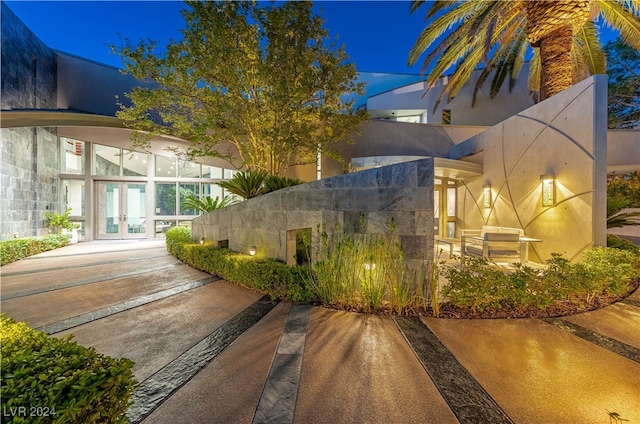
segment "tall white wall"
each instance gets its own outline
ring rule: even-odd
[[[541,243],[532,243],[530,247],[530,259],[541,262],[550,258],[552,252],[560,253],[570,259],[577,259],[583,251],[597,245],[606,245],[606,235],[607,99],[607,77],[599,75],[590,78],[494,126],[456,147],[462,151],[466,144],[467,151],[482,152],[484,176],[467,182],[460,190],[461,208],[458,212],[463,228],[478,228],[484,224],[523,228],[528,236],[541,239]],[[540,176],[544,174],[555,174],[556,202],[551,208],[542,206]],[[483,208],[482,187],[489,183],[495,200],[491,208]]]

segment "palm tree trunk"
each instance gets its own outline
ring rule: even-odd
[[[572,37],[572,27],[568,24],[553,31],[541,38],[539,43],[541,67],[540,96],[541,101],[546,99],[571,86],[572,84],[572,64],[571,59]]]

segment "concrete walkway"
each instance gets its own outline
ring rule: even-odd
[[[141,384],[128,415],[133,423],[393,423],[609,423],[609,413],[617,413],[629,423],[640,423],[640,293],[605,309],[560,319],[467,320],[391,318],[343,312],[276,301],[187,267],[168,254],[163,241],[87,242],[48,252],[1,267],[1,310],[9,316],[58,337],[73,333],[79,343],[114,357],[128,357],[135,362],[134,373]]]

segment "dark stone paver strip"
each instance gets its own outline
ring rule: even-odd
[[[299,384],[310,309],[309,305],[293,305],[281,336],[274,360],[253,419],[253,424],[272,423],[293,423],[295,407]]]
[[[553,325],[587,341],[636,362],[640,363],[640,350],[627,344],[581,326],[560,318],[542,318],[541,320],[549,324]]]
[[[271,300],[268,296],[264,296],[224,324],[179,357],[140,384],[133,397],[134,403],[128,412],[129,421],[133,424],[139,423],[176,391],[185,384],[203,368],[217,357],[227,347],[243,333],[261,319],[280,302]]]
[[[137,297],[133,299],[73,317],[37,328],[37,330],[42,331],[48,334],[53,334],[59,332],[103,318],[165,298],[206,285],[220,279],[215,277],[208,277],[197,281],[187,283],[154,293]]]
[[[513,422],[487,392],[457,360],[449,350],[441,343],[433,332],[418,318],[394,317],[395,322],[454,414],[461,424],[513,424]]]

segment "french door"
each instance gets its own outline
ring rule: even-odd
[[[97,234],[97,239],[112,239],[147,238],[147,224],[146,220],[147,210],[147,184],[134,182],[117,182],[97,181],[97,206],[96,210]]]

